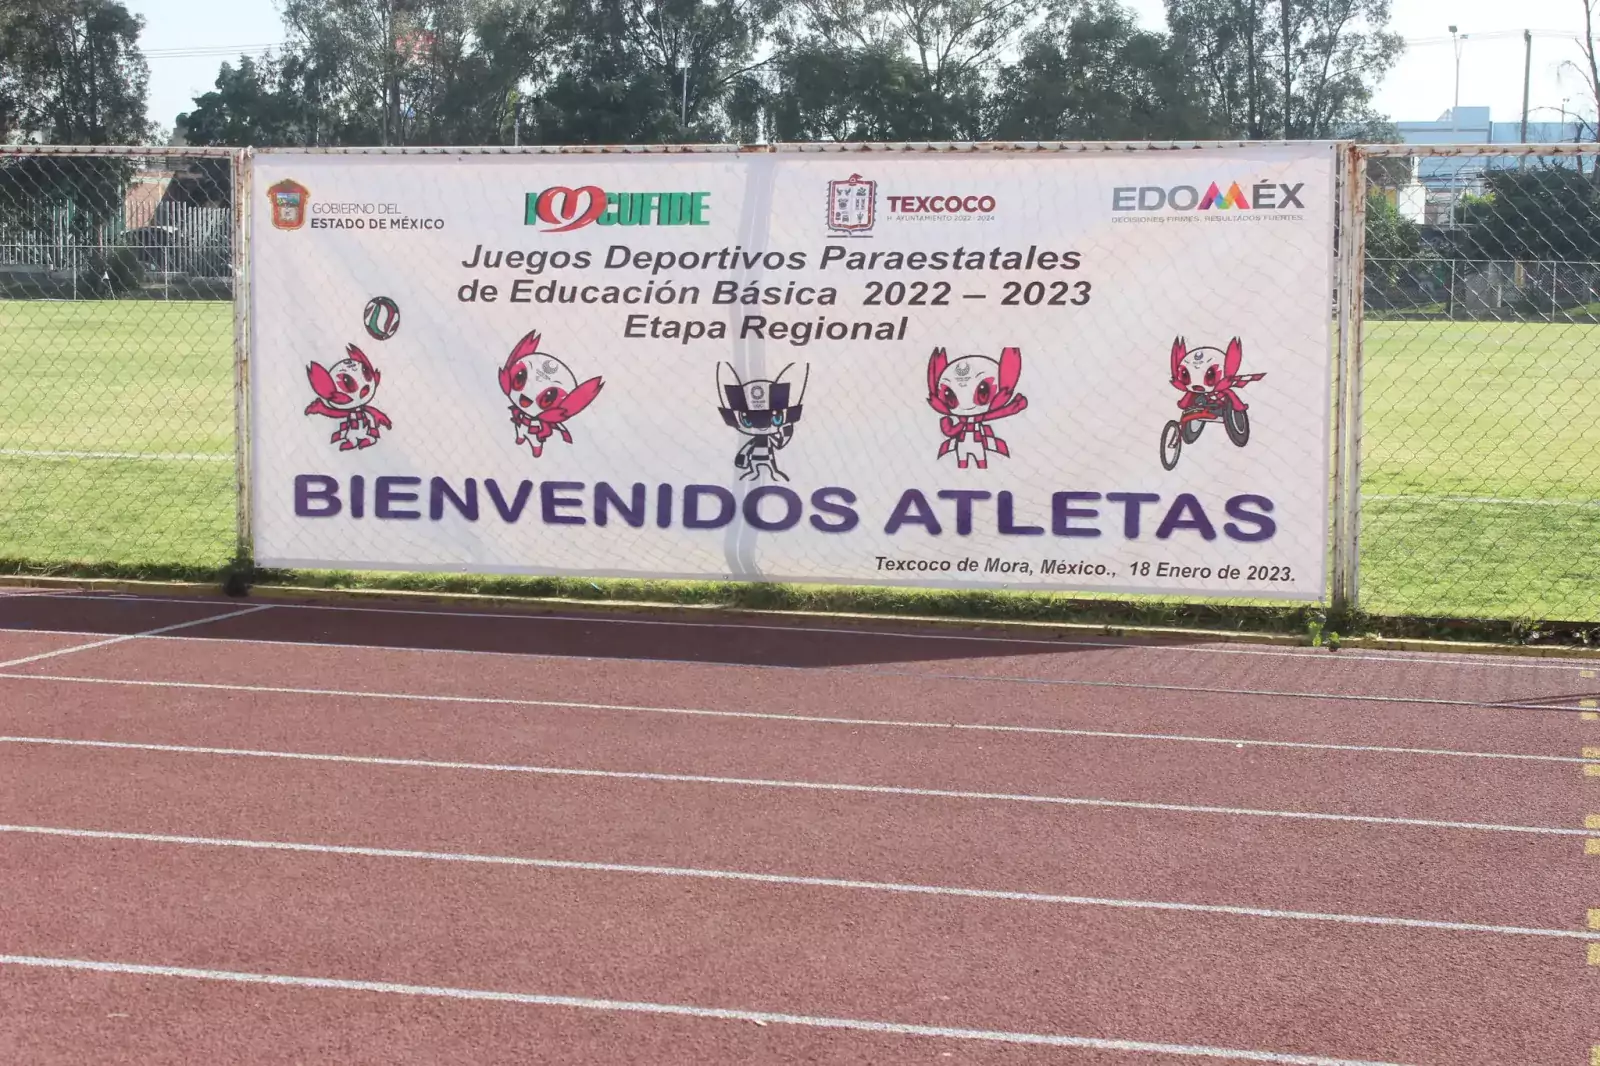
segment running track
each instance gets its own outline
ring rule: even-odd
[[[1241,645],[1029,639],[955,631],[475,613],[20,592],[0,596],[0,1063],[661,1064],[875,1063],[1124,1064],[1214,1062],[1524,1066],[1600,1063],[1600,885],[1600,718],[1594,660],[1307,650]]]

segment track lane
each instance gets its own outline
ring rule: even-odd
[[[1582,1061],[1595,975],[1576,940],[1316,922],[943,897],[905,901],[860,889],[691,882],[637,873],[511,869],[366,856],[240,852],[199,845],[56,839],[19,846],[0,833],[0,892],[26,906],[0,911],[0,953],[18,930],[55,948],[137,949],[354,967],[328,976],[414,981],[457,973],[460,986],[532,991],[529,975],[645,987],[666,1003],[708,991],[845,1006],[907,1006],[931,1016],[1044,1019],[1075,1033],[1117,1026],[1187,1028],[1242,1047],[1235,1018],[1265,1037],[1392,1050],[1405,1063]],[[260,838],[276,827],[320,840],[498,853],[589,848],[581,858],[776,870],[939,884],[975,877],[1010,890],[1041,880],[1124,900],[1217,890],[1290,908],[1369,913],[1379,904],[1535,927],[1581,928],[1592,878],[1576,837],[1321,823],[876,794],[810,794],[740,786],[566,778],[138,752],[12,757],[0,747],[0,811],[152,821],[118,828]],[[1028,723],[1547,755],[1570,759],[1594,740],[1572,710],[1472,708],[1487,693],[1568,703],[1594,694],[1593,663],[1510,664],[1397,656],[1367,663],[1316,652],[1256,655],[1189,647],[1042,648],[1040,644],[758,630],[296,610],[292,626],[279,611],[190,627],[177,637],[135,640],[22,667],[22,672],[196,678],[236,671],[269,685],[333,679],[340,687],[426,691],[732,710],[789,706],[799,713]],[[1167,740],[926,733],[887,726],[673,718],[640,710],[472,705],[213,690],[140,689],[0,678],[0,733],[18,712],[35,722],[192,736],[358,739],[427,753],[453,741],[475,758],[569,754],[605,760],[661,759],[1001,782],[1006,764],[1047,783],[1052,772],[1150,788],[1161,770],[1190,790],[1251,789],[1297,802],[1376,796],[1403,806],[1524,803],[1578,827],[1588,807],[1582,774],[1541,778],[1534,763],[1368,752],[1250,751]],[[869,1038],[773,1043],[765,1027],[759,1061],[980,1061],[1163,1062],[1195,1059],[1076,1050],[1008,1058],[994,1047]],[[500,1033],[572,1033],[574,1055],[613,1023],[591,1014],[561,1028],[552,1009],[522,1006],[480,1022]],[[726,1022],[627,1019],[621,1054],[670,1031],[711,1050],[681,1060],[718,1063]],[[318,1007],[325,1041],[370,993],[272,989]],[[43,984],[93,996],[153,979],[54,973]],[[696,660],[729,655],[780,669],[647,661],[653,651]],[[62,1059],[80,1061],[59,1006],[38,1020],[64,1038]],[[463,643],[466,654],[384,650],[382,643]],[[215,986],[169,977],[154,984],[207,1002]],[[291,634],[375,645],[367,648],[287,645]],[[0,966],[0,1003],[10,1004],[23,978]],[[38,626],[32,607],[0,602],[0,616]],[[252,626],[277,645],[220,641]],[[0,1060],[17,1035],[0,1008]],[[1224,686],[1327,695],[1220,694]],[[121,699],[65,697],[76,688],[122,693]],[[428,1007],[430,1017],[462,1019],[453,1003]],[[63,872],[70,898],[50,892],[50,871]]]
[[[82,645],[102,638],[100,634],[59,632],[32,632],[24,630],[0,630],[0,663],[28,657],[41,653],[57,651]]]
[[[468,1059],[475,1066],[527,1066],[531,1061],[612,1066],[629,1061],[660,1066],[784,1066],[824,1062],[836,1066],[881,1066],[885,1063],[954,1066],[1184,1066],[1240,1060],[1209,1055],[1055,1048],[744,1021],[726,1021],[379,993],[220,983],[200,980],[0,967],[0,1002],[14,1005],[29,1024],[8,1035],[6,1019],[0,1016],[0,1057],[9,1062],[77,1062],[89,1057],[99,1066],[192,1066],[196,1063],[336,1062],[343,1066],[429,1066]]]
[[[493,707],[386,702],[375,707],[267,693],[244,693],[226,702],[204,692],[140,693],[95,686],[0,680],[0,693],[16,693],[31,686],[42,693],[0,713],[0,733],[9,736],[59,737],[464,761],[489,761],[620,772],[650,772],[992,792],[1553,827],[1581,825],[1583,811],[1578,763],[1514,763],[1385,753],[1161,743],[1114,738],[974,733],[935,729],[896,731],[738,719],[562,710],[516,713]],[[1575,742],[1567,756],[1577,759],[1582,750]]]
[[[1225,737],[1569,755],[1577,715],[1571,710],[1311,699],[1181,693],[1144,689],[1107,689],[875,676],[817,670],[764,673],[743,668],[616,661],[576,663],[537,657],[259,645],[184,639],[140,641],[62,662],[43,662],[4,672],[0,686],[19,676],[69,677],[360,692],[585,703],[813,716],[1005,724],[1161,733],[1197,733]]]
[[[0,596],[0,629],[42,632],[53,631],[84,636],[86,641],[105,636],[130,635],[206,618],[220,618],[250,606],[268,605],[220,598],[213,600],[177,600],[47,595],[35,596]]]
[[[1585,914],[1577,905],[1593,877],[1579,838],[1240,818],[1219,826],[1217,816],[1096,809],[1045,810],[1033,805],[944,801],[898,796],[846,796],[523,776],[62,749],[0,750],[0,821],[5,824],[505,855],[577,861],[683,867],[967,888],[1579,930]]]
[[[1517,669],[1486,656],[1478,659],[1383,656],[1353,658],[1307,649],[1280,654],[1237,654],[1242,651],[1278,651],[1157,637],[1139,642],[1054,641],[941,631],[903,632],[867,622],[851,628],[751,623],[716,626],[660,620],[392,608],[305,606],[274,602],[273,612],[208,627],[207,635],[284,642],[324,642],[418,650],[428,648],[636,660],[653,659],[808,668],[887,669],[920,674],[1136,683],[1150,678],[1191,688],[1276,690],[1301,686],[1313,691],[1472,701],[1540,700],[1593,693],[1600,685],[1580,683],[1579,670],[1594,663],[1573,658],[1571,671],[1548,659],[1540,670]],[[81,598],[76,600],[15,598],[0,601],[0,626],[46,628],[64,617],[82,621],[103,611],[200,609],[200,604]],[[239,601],[218,600],[218,610],[237,605]]]
[[[1026,678],[1038,680],[1166,684],[1188,689],[1303,691],[1488,702],[1542,699],[1578,692],[1578,673],[1475,669],[1469,672],[1425,660],[1411,663],[1347,663],[1334,653],[1274,657],[1209,654],[1205,646],[1174,646],[1161,641],[1122,647],[1087,647],[999,641],[961,642],[916,635],[771,629],[718,631],[712,639],[705,630],[609,625],[601,621],[453,617],[444,633],[418,616],[355,611],[322,616],[316,611],[280,611],[260,618],[232,620],[209,629],[209,636],[260,640],[333,641],[356,645],[467,650],[618,659],[646,659],[871,672],[886,671],[935,677]]]
[[[1052,910],[964,901],[881,900],[779,888],[599,880],[592,876],[415,864],[399,870],[313,856],[210,855],[150,856],[147,845],[0,840],[9,905],[0,935],[6,954],[123,959],[206,968],[333,974],[356,978],[847,1016],[1028,1032],[1056,1032],[1089,1018],[1097,1031],[1143,1039],[1253,1047],[1389,1061],[1476,1064],[1575,1061],[1586,1044],[1587,1008],[1596,986],[1570,946],[1386,929],[1247,924],[1225,918]]]

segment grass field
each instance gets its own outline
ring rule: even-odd
[[[0,558],[48,563],[121,563],[137,566],[221,567],[234,552],[234,485],[233,318],[229,303],[141,301],[49,302],[0,301]]]
[[[1595,368],[1600,326],[1521,323],[1369,322],[1366,338],[1361,603],[1371,613],[1600,621],[1600,374]],[[217,568],[232,558],[234,530],[232,312],[230,304],[156,301],[57,303],[0,301],[0,559],[33,564],[120,564],[131,567]]]
[[[1362,452],[1361,600],[1373,612],[1600,621],[1600,375],[1596,369],[1600,326],[1554,323],[1459,323],[1402,321],[1368,323],[1364,348]]]

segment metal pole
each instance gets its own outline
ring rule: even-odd
[[[1348,406],[1344,419],[1345,429],[1346,508],[1345,547],[1346,610],[1359,607],[1359,561],[1361,505],[1363,394],[1365,239],[1367,180],[1367,162],[1365,154],[1359,148],[1352,153],[1350,201],[1352,213],[1350,238],[1347,248],[1351,281],[1349,286],[1348,333],[1349,352],[1344,393]]]
[[[686,130],[687,126],[687,102],[688,74],[689,72],[687,62],[683,68],[682,85],[682,109],[681,124]]]
[[[1529,95],[1531,75],[1531,31],[1524,29],[1525,49],[1524,89],[1521,120],[1520,143],[1527,144],[1529,105]],[[1525,162],[1526,156],[1521,157]]]
[[[1283,138],[1287,140],[1292,137],[1291,128],[1291,80],[1292,76],[1291,57],[1291,0],[1281,0],[1281,14],[1284,55],[1283,59],[1284,69],[1284,123]]]
[[[250,252],[252,176],[251,149],[241,149],[234,156],[232,170],[233,200],[233,265],[236,535],[236,563],[247,568],[253,559],[251,440],[250,418],[251,276]]]
[[[1459,94],[1461,47],[1456,25],[1452,24],[1448,27],[1452,37],[1455,59],[1455,85],[1452,112],[1452,130],[1459,130]]]
[[[1341,148],[1340,166],[1336,184],[1338,195],[1338,216],[1336,240],[1336,343],[1335,376],[1333,385],[1332,494],[1333,519],[1332,572],[1330,608],[1336,616],[1349,610],[1349,589],[1346,532],[1348,524],[1345,469],[1345,421],[1348,415],[1345,385],[1348,376],[1350,283],[1351,275],[1349,260],[1352,221],[1354,213],[1350,200],[1352,194],[1351,172],[1356,164],[1352,160],[1360,153],[1354,145]]]

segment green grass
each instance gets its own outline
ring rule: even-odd
[[[87,302],[0,301],[0,557],[49,564],[222,567],[234,552],[232,308],[227,303],[140,301]],[[170,456],[164,459],[95,457],[106,453]],[[18,453],[70,453],[56,456]]]
[[[1369,323],[1366,330],[1361,607],[1376,614],[1600,622],[1600,404],[1600,325],[1385,321]],[[232,311],[227,303],[141,301],[67,303],[0,301],[0,559],[15,570],[68,569],[134,576],[214,575],[230,562],[234,549]],[[276,577],[320,584],[379,584],[416,589],[736,604],[755,607],[852,610],[1063,620],[1105,616],[1111,604],[1044,595],[626,581],[325,574]],[[1128,622],[1300,625],[1305,613],[1296,608],[1188,607],[1153,599],[1119,611]],[[84,454],[110,452],[183,458],[90,458]],[[59,458],[18,455],[29,451],[77,453]]]
[[[1600,620],[1600,375],[1595,370],[1600,328],[1591,324],[1375,322],[1366,329],[1364,367],[1361,588],[1362,608],[1373,612],[1588,621]]]

